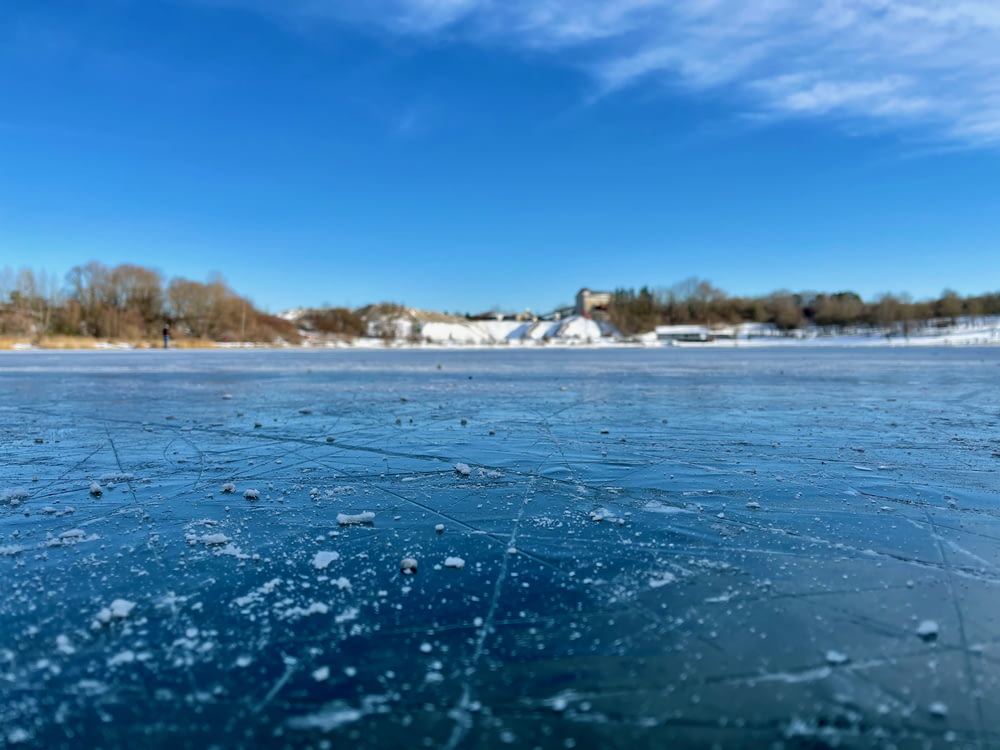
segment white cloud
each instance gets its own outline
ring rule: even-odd
[[[455,38],[549,51],[559,59],[590,72],[601,94],[664,77],[675,85],[698,91],[724,87],[741,93],[740,104],[748,113],[776,117],[818,117],[863,120],[888,128],[915,127],[951,140],[976,145],[1000,144],[1000,3],[993,0],[716,0],[369,0],[360,12],[356,6],[348,12],[354,18],[381,25],[394,32],[420,36],[446,33]],[[304,13],[345,18],[343,0],[288,0],[286,5]],[[229,0],[259,4],[261,0]]]

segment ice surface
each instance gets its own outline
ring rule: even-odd
[[[0,745],[54,748],[103,747],[577,747],[999,747],[1000,739],[1000,348],[847,350],[537,350],[522,351],[18,352],[0,354],[0,679]],[[419,575],[401,575],[405,558],[422,561]],[[443,567],[449,556],[465,561],[460,572]]]

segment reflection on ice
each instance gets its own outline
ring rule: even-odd
[[[0,610],[0,747],[333,747],[338,746],[523,747],[810,746],[997,746],[1000,742],[1000,617],[999,350],[808,351],[223,352],[17,353],[0,356],[0,570],[6,587]]]

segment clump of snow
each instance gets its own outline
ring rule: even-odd
[[[0,504],[8,504],[15,507],[19,505],[23,502],[28,499],[29,494],[27,488],[9,488],[0,491]]]
[[[338,624],[354,620],[360,615],[360,610],[355,607],[349,607],[339,614],[335,616],[334,620]]]
[[[266,582],[246,595],[235,599],[234,602],[238,607],[243,608],[262,602],[264,597],[274,592],[274,590],[282,584],[282,579],[278,578],[274,578]]]
[[[336,520],[339,525],[358,525],[371,523],[375,517],[375,513],[367,511],[356,514],[350,514],[338,513]]]
[[[109,608],[112,617],[118,619],[123,619],[129,616],[136,605],[136,603],[131,601],[119,598],[112,601],[112,602]]]
[[[50,547],[71,546],[83,542],[92,541],[100,538],[96,535],[87,535],[85,531],[81,529],[71,529],[60,534],[58,538],[52,538],[47,541],[46,546]]]
[[[455,472],[461,476],[465,477],[469,477],[471,474],[471,468],[468,464],[461,462],[457,462],[454,467]]]
[[[260,495],[259,490],[253,489],[246,489],[243,494],[244,499],[252,501],[258,500]]]
[[[324,570],[328,567],[330,563],[336,561],[340,556],[338,552],[334,551],[319,551],[314,556],[312,560],[313,567],[317,570]]]
[[[313,679],[319,682],[326,681],[329,677],[330,673],[330,669],[326,666],[322,666],[314,670],[312,674]]]
[[[435,531],[438,533],[443,533],[445,529],[445,528],[444,524],[437,524],[435,527]]]
[[[35,736],[27,730],[20,727],[14,727],[8,731],[6,737],[8,744],[12,745],[29,743]]]
[[[658,588],[672,583],[676,581],[676,576],[669,572],[664,572],[657,577],[649,579],[649,586],[653,588]]]
[[[929,706],[929,711],[931,715],[937,718],[943,718],[947,716],[948,712],[948,708],[946,704],[940,701],[934,701]]]
[[[917,635],[922,639],[926,641],[930,641],[936,639],[939,633],[939,627],[936,621],[927,619],[927,620],[921,621],[916,630]]]
[[[294,717],[287,721],[290,728],[302,730],[318,730],[326,732],[331,732],[343,726],[357,721],[364,717],[364,713],[358,709],[351,707],[343,701],[336,701],[324,707],[321,711],[306,716]]]
[[[61,634],[56,637],[56,647],[58,652],[65,655],[73,655],[76,651],[69,638],[65,634]]]
[[[401,560],[400,567],[401,572],[405,575],[413,574],[417,572],[418,562],[415,558],[408,557]]]
[[[111,472],[103,474],[99,477],[99,481],[104,482],[123,482],[132,480],[134,478],[134,474],[129,472]]]
[[[450,556],[445,558],[444,565],[445,567],[459,569],[463,568],[465,565],[465,561],[462,557]]]
[[[131,614],[137,603],[124,599],[114,599],[108,607],[102,608],[96,615],[96,622],[102,625],[107,625],[113,620],[121,620],[126,618]]]
[[[293,606],[282,609],[275,607],[275,613],[280,619],[287,620],[293,620],[315,614],[327,614],[329,611],[329,606],[323,602],[314,602],[310,603],[307,607]]]
[[[115,667],[124,664],[134,663],[137,657],[134,651],[130,650],[125,650],[115,655],[107,660],[107,667]]]
[[[831,649],[826,652],[825,657],[828,664],[833,665],[841,665],[847,663],[849,659],[848,655],[840,651]]]
[[[100,485],[96,482],[91,482],[89,487],[89,491],[91,495],[95,497],[99,497],[103,494],[103,490]]]
[[[221,493],[226,494],[232,494],[236,492],[236,487],[234,483],[228,482],[223,484],[221,488]]]

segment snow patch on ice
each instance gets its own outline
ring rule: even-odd
[[[312,563],[313,567],[318,570],[325,570],[331,562],[338,560],[340,556],[338,552],[334,551],[319,551],[313,556]]]

